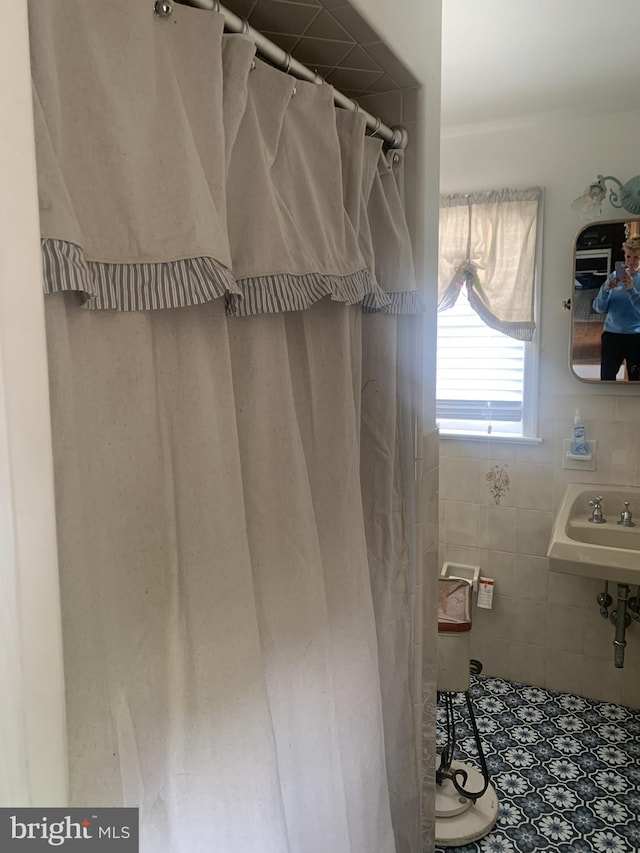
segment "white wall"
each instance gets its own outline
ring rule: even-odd
[[[487,442],[476,443],[441,440],[440,481],[441,494],[440,559],[480,565],[484,573],[497,578],[494,611],[477,612],[474,627],[477,654],[489,672],[522,681],[640,707],[640,625],[634,623],[629,630],[626,664],[623,670],[613,669],[613,626],[601,619],[594,599],[602,584],[549,572],[546,551],[554,511],[567,482],[640,484],[640,455],[639,450],[640,396],[636,388],[585,384],[576,379],[568,367],[570,315],[561,302],[572,295],[574,239],[584,225],[571,210],[571,203],[598,174],[616,174],[623,182],[640,172],[640,157],[636,142],[640,129],[640,111],[601,119],[533,120],[518,126],[485,127],[462,133],[448,132],[442,137],[441,184],[443,192],[538,185],[545,188],[542,283],[540,399],[540,448],[518,448]],[[562,470],[561,439],[568,437],[574,409],[580,408],[590,437],[598,441],[598,469],[592,473]],[[484,477],[495,464],[507,464],[512,487],[499,507],[492,504]]]
[[[4,118],[0,142],[0,481],[0,681],[3,687],[0,708],[0,806],[64,806],[67,795],[63,678],[47,376],[31,96],[26,3],[4,3],[0,39],[0,113]]]

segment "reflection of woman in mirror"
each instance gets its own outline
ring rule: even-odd
[[[602,286],[593,302],[594,312],[606,314],[601,341],[601,370],[600,379],[605,380],[615,380],[621,364],[625,361],[629,381],[640,381],[640,236],[631,236],[623,243],[625,270],[622,278],[618,278],[615,272],[610,274]]]

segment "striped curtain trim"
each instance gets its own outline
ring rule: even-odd
[[[227,314],[236,318],[268,313],[276,313],[305,310],[318,301],[328,296],[331,300],[348,304],[360,303],[366,298],[373,304],[381,308],[389,302],[388,297],[377,284],[366,269],[343,276],[337,276],[315,273],[300,275],[284,273],[267,276],[259,276],[238,280],[240,294],[231,293],[227,297]]]
[[[83,292],[85,299],[83,306],[90,309],[132,311],[181,307],[206,303],[238,290],[231,272],[212,258],[201,257],[158,263],[114,264],[87,260],[81,247],[66,241],[46,238],[42,240],[45,294],[65,291]]]
[[[375,306],[366,296],[363,302],[363,313],[368,314],[375,314],[380,313],[392,315],[411,315],[423,313],[425,309],[424,303],[418,291],[407,291],[405,292],[396,292],[387,294],[390,299],[389,304],[380,308]]]

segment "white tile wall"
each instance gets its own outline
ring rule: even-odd
[[[549,688],[573,692],[592,698],[640,707],[640,623],[634,621],[628,629],[624,668],[616,670],[613,659],[614,626],[600,616],[596,596],[604,586],[598,581],[550,572],[546,555],[554,515],[567,482],[640,484],[640,397],[623,388],[624,396],[604,394],[576,382],[576,395],[565,396],[550,394],[542,396],[540,427],[543,443],[539,446],[500,445],[482,441],[440,439],[440,566],[445,560],[479,565],[482,573],[496,579],[493,610],[473,610],[472,655],[482,661],[486,673]],[[598,441],[597,469],[592,472],[562,470],[562,439],[569,437],[575,408],[579,408],[589,437]],[[510,481],[509,490],[496,505],[485,476],[496,465],[505,465]],[[609,588],[615,599],[614,583]],[[640,506],[635,509],[640,521]]]
[[[222,5],[239,17],[247,20],[249,24],[295,58],[316,72],[346,95],[356,99],[375,93],[388,92],[396,94],[399,90],[417,87],[418,83],[384,42],[384,34],[375,32],[347,0],[224,0]]]

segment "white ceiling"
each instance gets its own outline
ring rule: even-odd
[[[600,115],[640,109],[640,0],[479,0],[443,0],[442,81],[442,127],[501,123],[553,115],[577,116]]]

